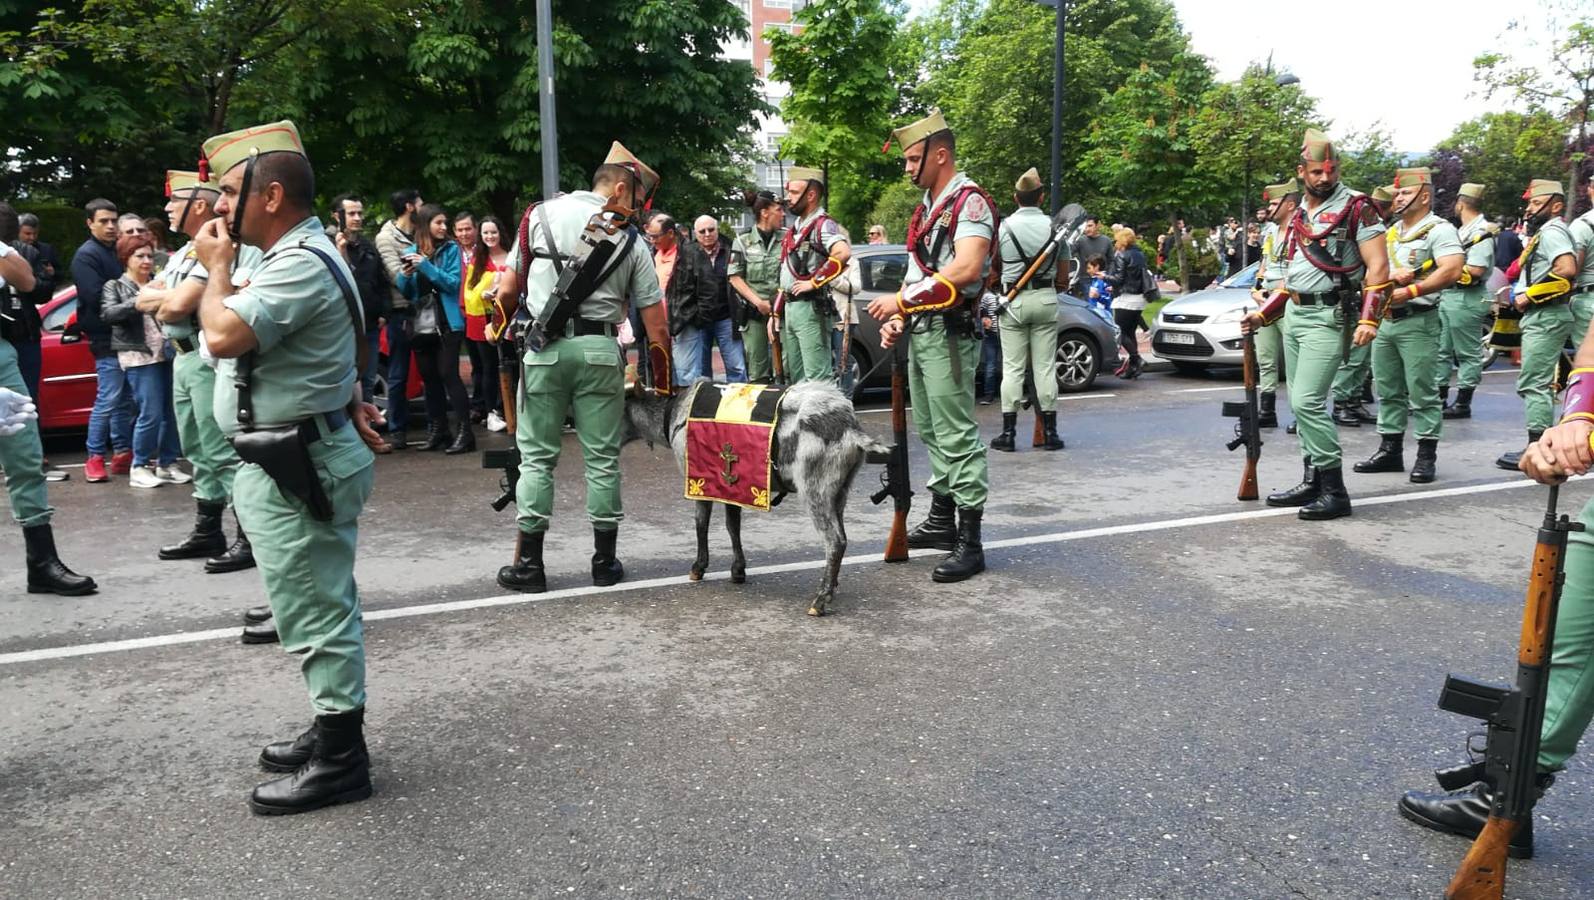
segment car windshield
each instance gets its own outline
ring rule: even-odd
[[[1260,262],[1248,266],[1231,276],[1222,283],[1224,287],[1235,288],[1249,288],[1255,283]]]
[[[62,303],[42,318],[42,330],[49,332],[58,332],[63,330],[71,316],[76,312],[77,304],[75,297],[70,300]]]

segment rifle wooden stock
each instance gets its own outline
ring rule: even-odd
[[[1032,437],[1032,447],[1042,447],[1045,443],[1045,438],[1044,423],[1042,413],[1037,400],[1035,407],[1035,412],[1034,425]]]
[[[517,431],[517,406],[513,383],[508,366],[513,365],[518,365],[518,361],[513,359],[513,354],[501,354],[500,359],[499,384],[501,398],[504,409],[504,419],[507,431],[512,437]]]
[[[781,332],[779,328],[774,326],[781,322],[780,318],[771,316],[766,322],[768,332],[772,363],[772,371],[774,383],[778,385],[786,385],[786,379],[783,361]],[[776,304],[778,305],[781,292],[777,292]]]
[[[1243,372],[1247,408],[1252,418],[1249,427],[1253,430],[1259,429],[1258,390],[1257,386],[1258,364],[1256,357],[1254,333],[1248,333],[1244,339]],[[1257,471],[1260,440],[1248,441],[1248,443],[1241,484],[1236,498],[1241,501],[1253,501],[1259,498]]]
[[[906,354],[903,343],[908,336],[904,332],[893,349],[892,380],[892,424],[894,441],[891,466],[896,471],[892,480],[899,480],[893,487],[893,518],[885,549],[884,562],[899,562],[908,560],[907,519],[911,504],[911,490],[907,482],[907,426],[906,405],[908,392]]]
[[[1445,891],[1445,900],[1499,900],[1503,897],[1509,844],[1519,826],[1517,822],[1491,815],[1483,830],[1475,840]]]

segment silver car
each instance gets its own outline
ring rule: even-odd
[[[1178,372],[1194,373],[1216,365],[1243,365],[1243,355],[1240,324],[1244,316],[1257,307],[1249,292],[1256,281],[1258,264],[1252,264],[1221,282],[1172,301],[1162,308],[1152,326],[1151,345],[1153,356],[1171,362]]]
[[[1086,301],[1059,292],[1058,307],[1057,381],[1059,393],[1075,393],[1089,390],[1100,372],[1114,370],[1119,362],[1119,347],[1113,326],[1091,312]],[[861,289],[855,301],[859,316],[850,350],[854,379],[869,371],[881,358],[877,323],[863,310],[874,298],[898,291],[910,263],[905,245],[854,245],[853,257],[858,261]],[[857,386],[857,393],[890,387],[890,364],[881,364],[864,384]]]

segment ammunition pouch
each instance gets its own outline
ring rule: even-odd
[[[324,438],[316,419],[322,419],[331,433],[349,421],[343,411],[334,411],[289,426],[257,429],[239,432],[229,440],[242,461],[259,465],[285,495],[299,498],[317,521],[330,522],[335,512],[318,475],[309,451],[309,445]]]

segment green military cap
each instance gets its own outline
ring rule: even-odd
[[[201,180],[217,179],[253,155],[277,152],[289,152],[304,156],[305,152],[297,129],[290,120],[282,121],[243,129],[211,137],[204,142],[198,175]]]
[[[1310,128],[1305,131],[1301,153],[1301,158],[1306,161],[1319,162],[1333,161],[1338,159],[1339,155],[1336,146],[1321,130]]]
[[[1486,189],[1486,185],[1479,183],[1463,183],[1458,190],[1458,196],[1463,197],[1467,197],[1476,200],[1482,200]]]
[[[904,127],[893,130],[883,150],[888,151],[893,140],[898,144],[900,149],[904,152],[913,146],[937,134],[951,131],[939,109],[933,109],[929,115]]]
[[[1291,178],[1288,182],[1265,186],[1263,193],[1263,201],[1268,202],[1281,199],[1290,195],[1300,193],[1300,188],[1295,178]]]
[[[822,185],[826,183],[824,170],[818,168],[794,166],[786,170],[787,181],[814,181]]]
[[[633,154],[618,141],[614,141],[603,164],[622,167],[632,172],[641,183],[643,194],[650,194],[660,181],[660,176]]]
[[[1392,186],[1378,186],[1371,192],[1371,199],[1376,202],[1385,203],[1393,202],[1393,190]]]
[[[1015,190],[1019,192],[1029,192],[1041,189],[1043,187],[1037,168],[1031,167],[1020,176],[1015,184]]]
[[[219,186],[213,175],[210,180],[200,180],[198,171],[168,170],[166,174],[165,195],[169,198],[173,196],[178,192],[196,189],[219,192]]]
[[[1561,182],[1553,180],[1539,179],[1533,179],[1522,199],[1532,199],[1549,195],[1557,195],[1564,196],[1564,191]]]
[[[1397,168],[1392,187],[1397,190],[1402,188],[1423,185],[1432,185],[1432,170],[1427,167],[1413,167],[1411,168]]]

